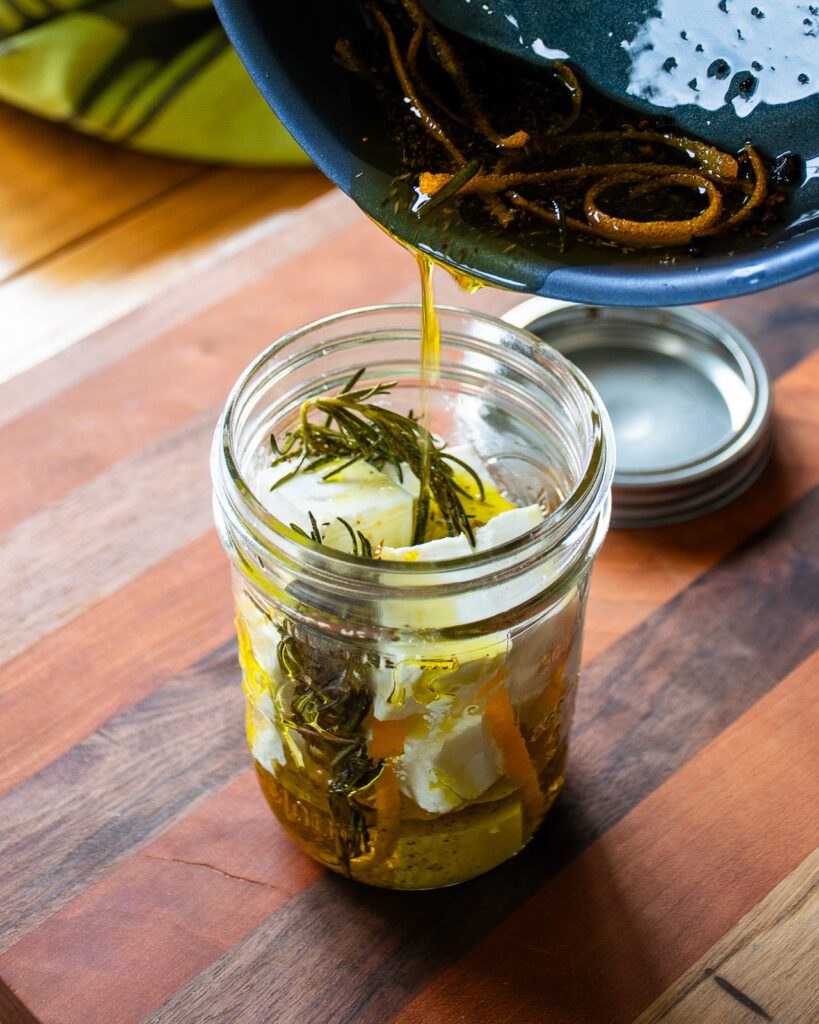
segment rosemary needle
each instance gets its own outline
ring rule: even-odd
[[[448,182],[418,207],[418,216],[423,217],[437,207],[444,204],[448,200],[454,197],[481,169],[478,159],[472,159],[453,174]]]

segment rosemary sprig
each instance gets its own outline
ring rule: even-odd
[[[460,496],[472,497],[455,479],[453,467],[457,465],[474,481],[481,501],[485,498],[482,481],[472,467],[451,454],[414,416],[401,414],[377,404],[373,400],[389,394],[397,381],[379,382],[367,387],[356,388],[364,368],[357,372],[337,395],[312,397],[302,404],[297,428],[286,433],[280,445],[271,434],[271,446],[274,456],[273,467],[297,459],[295,467],[273,484],[274,489],[301,472],[310,472],[332,465],[323,478],[328,480],[360,460],[379,470],[388,465],[394,467],[400,482],[403,478],[402,465],[406,463],[422,484],[416,508],[412,544],[424,542],[432,501],[437,506],[448,535],[465,534],[473,546],[476,540]],[[321,421],[311,418],[311,412],[320,414]]]
[[[362,735],[362,725],[371,708],[372,698],[367,688],[361,683],[356,665],[351,659],[327,656],[328,652],[314,650],[307,639],[290,634],[279,642],[277,654],[280,669],[294,684],[294,696],[285,718],[285,726],[298,732],[308,742],[312,759],[326,767],[329,775],[328,792],[329,811],[335,825],[336,852],[346,873],[350,874],[351,861],[367,852],[370,841],[368,824],[358,796],[376,781],[383,768],[383,761],[374,762],[368,754],[366,738]]]
[[[447,183],[432,196],[427,199],[420,205],[415,207],[419,216],[423,217],[436,208],[442,205],[455,196],[464,186],[468,182],[480,172],[481,168],[478,159],[472,159],[456,171]]]

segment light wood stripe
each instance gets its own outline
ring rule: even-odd
[[[22,371],[147,302],[151,294],[190,279],[198,270],[197,264],[214,264],[227,237],[269,216],[278,208],[275,173],[225,171],[203,175],[191,184],[151,203],[135,213],[49,257],[47,264],[6,283],[0,291],[0,319],[5,324],[3,377]]]
[[[819,962],[819,852],[818,848],[811,854],[677,980],[634,1024],[748,1024],[755,1019],[794,1024],[819,1020],[819,986],[816,979]],[[748,998],[759,1008],[749,1013]]]
[[[338,192],[329,192],[299,206],[295,205],[325,188],[323,177],[309,172],[292,180],[284,177],[282,187],[273,192],[277,208],[244,229],[222,237],[220,232],[203,254],[192,242],[186,273],[150,275],[149,301],[145,294],[141,305],[125,315],[120,310],[109,326],[95,332],[85,332],[79,341],[37,366],[0,385],[0,426],[9,422],[123,358],[137,348],[290,261],[360,218],[359,210]],[[190,276],[195,270],[197,287],[190,287]],[[146,266],[152,261],[145,255]]]
[[[0,281],[121,215],[202,172],[202,166],[187,162],[165,160],[107,146],[3,104],[0,108],[0,135],[3,141],[3,173],[0,182],[0,206],[3,228],[3,245],[0,254]]]
[[[394,1022],[404,1024],[434,1020],[438,1024],[479,1018],[497,1024],[585,1024],[628,1022],[684,969],[759,901],[810,852],[815,841],[815,823],[803,808],[819,803],[819,750],[806,729],[807,720],[819,727],[819,710],[813,697],[819,665],[816,654],[647,799],[456,966],[427,988]],[[181,1022],[196,1019],[177,999],[173,1014],[157,1015],[151,1019]]]
[[[0,668],[0,795],[62,755],[83,738],[212,651],[214,645],[232,638],[232,600],[227,562],[214,532],[209,532],[173,554],[41,640],[34,651],[26,650]]]
[[[26,649],[179,548],[200,536],[211,524],[208,449],[218,411],[215,406],[187,422],[183,427],[128,457],[5,533],[0,540],[0,602],[7,610],[0,627],[0,649],[5,660]]]
[[[386,298],[398,283],[411,281],[416,272],[413,261],[394,244],[381,259],[381,232],[359,218],[353,226],[337,233],[321,252],[293,259],[277,274],[244,288],[240,293],[149,342],[125,358],[0,430],[0,476],[9,480],[0,526],[6,526],[59,498],[119,460],[155,442],[157,438],[213,406],[221,405],[233,380],[258,352],[282,334],[329,312],[346,301],[354,304]],[[354,262],[344,275],[333,270],[341,253],[354,249],[379,267]],[[20,452],[40,452],[40,456],[21,467]],[[333,275],[319,293],[314,282]]]

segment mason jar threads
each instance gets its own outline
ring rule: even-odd
[[[282,437],[297,424],[305,402],[341,393],[359,371],[358,387],[389,380],[392,386],[377,401],[403,415],[423,407],[419,366],[420,311],[417,306],[384,306],[338,314],[288,335],[261,355],[237,381],[216,430],[212,459],[216,524],[232,565],[249,743],[262,789],[279,822],[300,847],[325,866],[363,882],[405,890],[455,884],[488,870],[519,851],[539,826],[563,783],[578,676],[583,618],[591,567],[608,526],[613,457],[609,420],[587,380],[556,352],[500,320],[457,309],[441,309],[441,362],[423,398],[433,433],[449,445],[468,446],[506,508],[539,509],[518,531],[486,533],[474,548],[430,556],[426,547],[385,549],[374,536],[372,552],[340,550],[311,538],[270,512],[271,436]]]

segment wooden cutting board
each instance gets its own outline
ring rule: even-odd
[[[245,741],[226,561],[211,527],[207,457],[212,428],[230,385],[249,359],[279,335],[321,315],[369,303],[417,298],[414,262],[334,191],[256,232],[152,301],[0,387],[0,921],[0,1021],[51,1024],[277,1024],[513,1022],[729,1024],[759,1020],[807,1024],[819,1019],[817,972],[819,789],[816,686],[819,679],[819,306],[815,279],[719,305],[719,311],[754,338],[775,377],[776,452],[752,492],[721,512],[682,527],[610,534],[594,574],[568,786],[538,838],[516,860],[469,884],[431,894],[369,890],[322,871],[288,843],[257,790]],[[500,313],[517,298],[491,290],[469,298],[441,279],[441,299]]]

